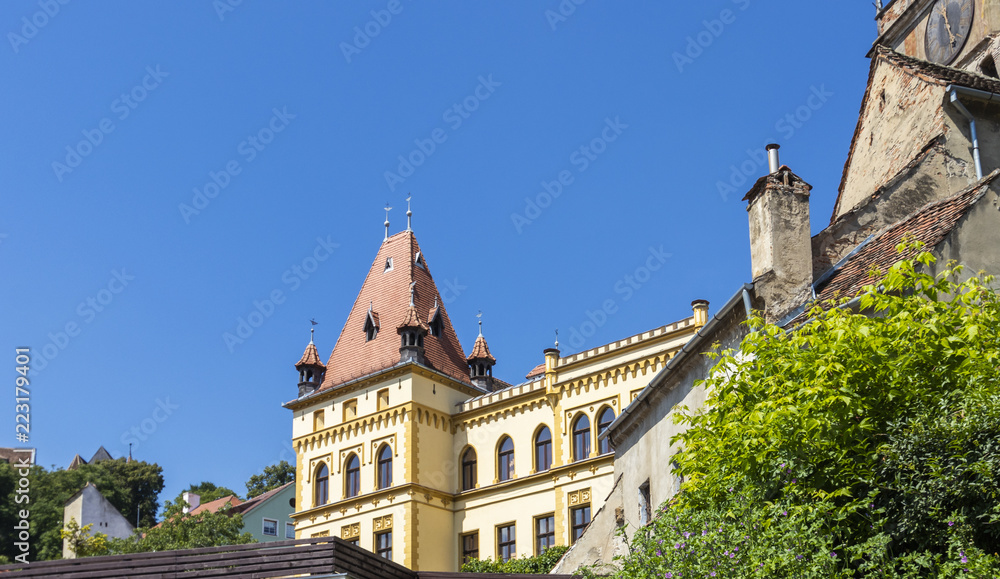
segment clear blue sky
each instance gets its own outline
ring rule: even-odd
[[[289,453],[291,415],[280,404],[296,396],[296,363],[307,342],[312,317],[321,354],[327,358],[383,236],[384,204],[392,203],[391,231],[405,229],[405,194],[413,192],[415,230],[464,347],[471,348],[479,309],[500,377],[516,383],[537,363],[559,327],[565,355],[688,317],[692,299],[708,298],[716,309],[750,276],[747,219],[742,195],[766,167],[747,155],[778,139],[783,161],[813,185],[813,229],[818,232],[829,219],[867,76],[866,52],[875,37],[874,9],[869,1],[715,0],[696,2],[574,2],[553,0],[525,3],[450,1],[283,2],[247,1],[222,14],[213,2],[49,2],[50,17],[37,1],[5,0],[1,6],[0,178],[4,211],[0,216],[1,304],[0,340],[12,378],[15,347],[32,347],[31,438],[42,464],[66,466],[76,452],[87,458],[102,444],[117,457],[127,452],[131,428],[143,433],[133,455],[164,466],[165,499],[204,479],[244,492],[246,478]],[[223,337],[277,289],[283,299],[243,343],[227,345]],[[318,246],[317,237],[338,247],[309,274],[295,272]],[[588,338],[569,339],[609,299],[614,310]],[[653,249],[668,254],[659,270],[628,286]],[[13,396],[8,397],[2,445],[14,445]],[[569,183],[549,205],[540,193],[561,175]],[[421,163],[400,173],[400,155]],[[718,183],[748,181],[720,194]],[[526,197],[547,206],[526,212]]]

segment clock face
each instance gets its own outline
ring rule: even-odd
[[[936,0],[933,4],[927,25],[925,45],[925,51],[929,61],[939,64],[949,64],[956,58],[968,39],[972,28],[975,0]]]

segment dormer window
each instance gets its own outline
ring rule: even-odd
[[[378,333],[379,329],[378,314],[369,309],[364,328],[366,336],[366,341],[371,341],[375,339]]]
[[[442,333],[442,325],[441,316],[436,313],[429,323],[429,334],[436,337],[440,337]]]
[[[418,251],[415,258],[415,265],[423,269],[427,269],[426,268],[421,252]]]
[[[393,260],[390,256],[386,261],[385,263],[384,272],[382,273],[386,273],[393,270]]]

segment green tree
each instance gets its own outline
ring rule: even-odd
[[[109,539],[108,549],[111,554],[122,554],[242,544],[255,542],[251,534],[242,532],[243,523],[241,514],[230,514],[231,507],[227,505],[215,513],[206,511],[193,515],[182,513],[175,513],[165,518],[161,524],[155,527],[137,529],[133,536],[125,539]]]
[[[87,524],[81,528],[75,518],[71,518],[64,528],[60,533],[62,539],[67,541],[69,548],[77,558],[104,555],[108,554],[108,548],[107,535],[102,533],[91,534],[92,524]]]
[[[629,555],[621,560],[621,577],[996,577],[1000,569],[996,548],[996,525],[1000,516],[996,492],[1000,463],[997,453],[1000,340],[1000,298],[978,277],[960,283],[960,267],[935,277],[925,273],[935,260],[928,252],[897,263],[878,283],[863,290],[858,314],[846,308],[812,309],[813,321],[791,334],[755,319],[739,351],[719,353],[717,371],[702,384],[709,394],[704,410],[682,412],[679,419],[687,429],[674,440],[683,450],[675,457],[686,480],[681,494],[663,508],[652,525],[634,534]],[[899,250],[914,253],[917,248],[903,245]]]
[[[32,467],[30,473],[30,502],[31,549],[28,560],[42,560],[59,559],[62,555],[63,512],[65,503],[88,482],[94,484],[104,497],[130,521],[134,521],[138,509],[142,524],[149,525],[156,524],[155,515],[158,508],[158,496],[163,487],[162,469],[158,465],[137,461],[126,463],[124,459],[116,459],[82,466],[74,470],[55,469],[50,471],[40,466]],[[9,464],[0,464],[0,491],[5,499],[0,502],[0,524],[6,537],[6,529],[12,528],[17,509],[25,506],[15,504],[14,486],[20,477]],[[12,541],[4,540],[0,542],[0,555],[12,559],[17,554]]]
[[[279,463],[265,467],[262,474],[256,474],[250,477],[246,484],[247,490],[247,499],[252,498],[284,485],[295,480],[295,466],[290,464],[282,459]]]

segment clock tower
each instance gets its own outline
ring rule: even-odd
[[[879,36],[874,45],[887,47],[897,52],[933,63],[972,71],[998,78],[997,61],[1000,57],[1000,0],[891,0],[887,2],[882,0],[877,16]]]

